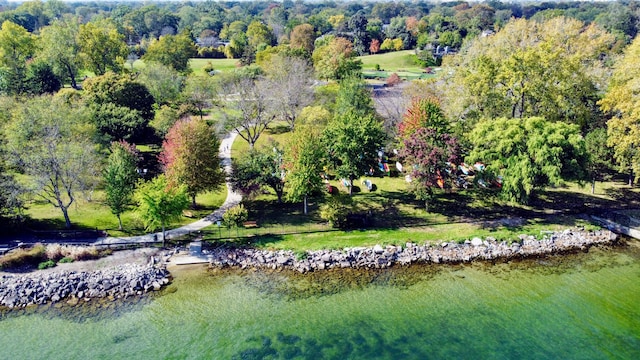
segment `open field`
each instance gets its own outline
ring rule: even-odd
[[[358,57],[363,63],[363,73],[366,79],[378,78],[385,79],[394,72],[398,74],[402,79],[406,80],[423,79],[433,77],[436,75],[426,73],[423,68],[415,64],[413,60],[414,52],[411,50],[403,50],[405,51],[389,52],[385,53]],[[380,65],[380,71],[375,70],[376,65]]]

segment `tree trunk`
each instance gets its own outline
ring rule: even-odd
[[[77,90],[78,88],[76,80],[70,65],[67,64],[67,70],[69,74],[70,79],[72,88]]]
[[[68,208],[63,206],[60,207],[63,213],[65,221],[65,225],[66,229],[70,229],[71,228],[71,224],[70,219],[68,213]]]
[[[166,233],[164,223],[162,223],[162,245],[163,249],[165,247]]]
[[[349,181],[350,186],[349,187],[349,196],[352,196],[353,192],[353,179],[350,178]]]
[[[122,221],[121,219],[121,215],[119,214],[117,214],[117,217],[119,225],[119,230],[122,231],[123,229]]]
[[[630,187],[633,186],[634,177],[633,173],[633,169],[631,169],[629,175],[628,184]]]
[[[196,201],[196,195],[194,194],[192,194],[192,209],[196,209],[197,206]]]
[[[305,195],[304,198],[304,213],[306,216],[308,212],[307,199],[307,195]]]
[[[428,214],[429,211],[429,200],[427,199],[425,199],[425,209]]]
[[[592,177],[591,195],[595,194],[595,189],[596,181],[595,176],[593,179]]]

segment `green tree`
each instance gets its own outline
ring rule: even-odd
[[[259,149],[250,150],[245,156],[233,160],[233,169],[230,182],[233,189],[240,192],[244,195],[250,197],[257,194],[266,186],[274,190],[280,204],[281,203],[284,192],[284,184],[283,151],[276,142],[270,146],[266,146]]]
[[[149,46],[146,53],[142,57],[144,61],[155,62],[171,68],[183,74],[187,74],[191,72],[189,65],[189,59],[196,56],[197,50],[194,42],[188,32],[184,31],[177,35],[164,35],[157,40],[153,40]]]
[[[137,167],[138,155],[135,147],[123,141],[119,142],[113,142],[111,145],[111,152],[107,160],[106,168],[103,171],[103,175],[106,197],[106,203],[110,208],[112,213],[118,218],[119,230],[123,230],[121,214],[127,210],[131,202],[137,179],[138,179]]]
[[[473,164],[477,161],[486,163],[486,172],[502,176],[502,195],[507,200],[526,204],[535,191],[550,185],[558,185],[565,180],[581,180],[586,178],[585,170],[588,160],[584,141],[577,126],[558,121],[554,122],[537,117],[517,119],[503,118],[481,121],[468,136],[473,148],[466,161]]]
[[[36,48],[36,37],[28,32],[26,29],[9,21],[4,21],[0,29],[0,90],[9,94],[20,94],[25,91],[26,81],[27,61],[34,55]]]
[[[111,70],[117,73],[121,71],[124,65],[124,60],[128,53],[128,50],[124,41],[124,36],[118,32],[115,26],[112,22],[104,20],[99,22],[91,22],[80,25],[78,32],[78,44],[80,47],[80,56],[83,61],[84,67],[98,75],[102,75]]]
[[[444,103],[460,106],[452,114],[463,114],[468,119],[505,117],[520,118],[538,116],[551,120],[561,120],[579,124],[583,129],[597,119],[598,84],[606,84],[606,79],[602,78],[604,62],[615,39],[609,34],[593,25],[587,26],[576,20],[558,17],[540,23],[522,19],[512,21],[493,36],[476,38],[455,57],[452,65],[453,81],[444,83],[449,98]]]
[[[225,182],[225,175],[220,165],[220,160],[218,156],[220,143],[211,128],[202,119],[192,118],[180,120],[169,130],[163,144],[163,149],[160,155],[160,161],[163,165],[166,176],[170,182],[186,186],[186,190],[192,201],[192,207],[196,207],[196,195],[202,192],[216,190]]]
[[[603,110],[612,114],[612,118],[607,122],[608,140],[608,145],[613,147],[615,160],[623,171],[630,171],[630,184],[640,177],[640,133],[640,121],[638,115],[640,108],[640,99],[637,95],[637,79],[640,75],[640,70],[637,66],[640,56],[640,38],[636,38],[625,51],[624,56],[615,63],[614,70],[610,85],[604,98],[600,101],[600,105]]]
[[[146,86],[149,92],[153,97],[157,105],[161,106],[167,104],[177,103],[180,99],[180,95],[185,83],[185,78],[170,67],[155,63],[149,63],[142,70],[141,68],[137,81]]]
[[[94,121],[97,125],[101,133],[105,135],[108,141],[125,139],[134,142],[144,140],[147,133],[148,123],[154,116],[153,108],[155,101],[148,89],[142,84],[133,80],[129,75],[119,75],[112,72],[88,79],[84,83],[84,97],[93,111]]]
[[[174,220],[179,219],[182,213],[189,205],[189,200],[185,186],[172,184],[162,174],[149,181],[145,182],[140,180],[134,193],[134,199],[138,205],[136,211],[145,226],[147,231],[153,231],[160,227],[162,231],[163,243],[163,247],[165,245],[166,235],[166,227]]]
[[[5,133],[7,140],[7,154],[13,166],[31,178],[34,192],[44,200],[61,210],[65,219],[66,227],[70,229],[71,225],[67,209],[74,203],[77,192],[91,189],[99,173],[99,163],[97,155],[96,146],[92,141],[96,130],[90,124],[88,111],[82,107],[69,105],[58,98],[46,96],[30,100],[23,106],[18,107],[12,115],[12,120],[8,125]]]
[[[608,146],[607,132],[606,128],[598,128],[589,132],[585,137],[585,144],[587,152],[589,156],[588,171],[591,178],[591,193],[594,194],[596,181],[605,179],[607,173],[614,168],[614,156],[613,149]]]
[[[286,154],[285,167],[287,171],[285,178],[286,182],[287,198],[291,201],[303,201],[304,207],[304,214],[308,213],[307,201],[308,197],[320,191],[323,186],[323,180],[321,174],[323,170],[324,160],[326,152],[321,139],[321,134],[312,127],[303,126],[296,129],[287,150]]]
[[[323,134],[324,143],[329,152],[329,158],[333,163],[339,176],[346,179],[350,182],[350,195],[352,194],[353,180],[368,172],[371,168],[377,166],[377,154],[384,144],[386,140],[382,122],[376,116],[372,104],[371,97],[362,80],[355,78],[349,78],[341,81],[337,98],[335,116],[329,123]]]
[[[209,76],[196,75],[188,77],[184,88],[182,94],[186,102],[196,108],[201,119],[204,117],[204,109],[208,108],[212,106],[215,98],[217,97],[218,87],[215,81]]]
[[[78,87],[76,80],[79,71],[82,66],[80,54],[80,46],[78,39],[79,26],[75,21],[68,20],[66,21],[56,21],[51,25],[42,29],[39,42],[40,46],[37,56],[52,65],[54,71],[61,79],[70,81],[72,88],[77,89]]]
[[[263,23],[259,21],[252,21],[247,28],[246,34],[247,36],[248,44],[254,51],[258,50],[262,47],[271,46],[274,42],[274,36],[272,30],[268,26]]]

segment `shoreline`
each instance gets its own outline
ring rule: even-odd
[[[490,237],[484,239],[474,238],[463,243],[449,242],[422,245],[407,243],[403,246],[388,245],[384,247],[377,245],[370,247],[347,248],[343,250],[328,250],[308,251],[304,253],[295,253],[291,251],[269,251],[250,248],[238,249],[218,248],[205,253],[200,257],[208,260],[210,268],[236,267],[242,269],[252,268],[287,269],[304,273],[336,268],[371,269],[383,269],[398,265],[403,266],[415,264],[453,264],[477,261],[506,260],[554,254],[579,250],[585,250],[592,246],[612,244],[618,242],[618,235],[608,230],[587,231],[579,230],[567,230],[545,234],[540,239],[522,234],[517,241],[499,241]]]
[[[219,248],[204,252],[199,258],[211,269],[233,268],[238,269],[278,269],[296,271],[302,274],[332,269],[386,269],[395,266],[405,266],[417,264],[456,264],[477,261],[509,260],[587,250],[592,246],[616,244],[619,236],[608,230],[587,231],[579,230],[567,230],[542,235],[540,239],[522,234],[518,240],[509,242],[497,240],[489,237],[484,239],[476,238],[461,243],[449,242],[422,245],[407,243],[403,246],[382,246],[350,248],[342,250],[322,250],[297,253],[290,251],[272,251],[249,248]],[[0,309],[23,309],[27,307],[65,302],[72,306],[95,299],[114,301],[139,296],[161,290],[171,283],[172,277],[167,265],[176,266],[174,250],[151,254],[148,264],[132,263],[119,264],[110,268],[87,270],[40,271],[23,274],[0,274]]]

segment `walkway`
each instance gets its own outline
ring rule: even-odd
[[[189,234],[197,231],[214,224],[221,219],[226,210],[240,203],[242,198],[239,193],[232,191],[230,183],[227,180],[227,196],[225,201],[220,208],[216,210],[211,214],[200,220],[184,226],[166,231],[167,239],[173,238]],[[109,237],[96,239],[95,245],[123,244],[124,243],[144,243],[162,240],[162,232],[155,233],[138,236],[128,237]],[[235,131],[228,134],[221,142],[219,152],[222,164],[227,175],[231,175],[231,147],[238,133]]]

